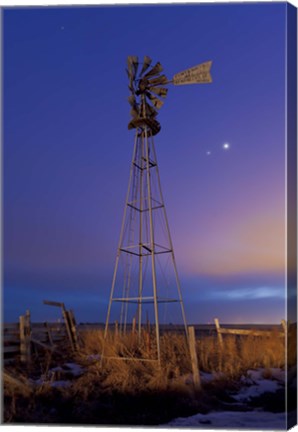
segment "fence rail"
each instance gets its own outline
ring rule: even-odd
[[[250,336],[259,337],[271,337],[273,333],[279,337],[286,337],[287,333],[287,325],[285,320],[281,320],[281,327],[282,331],[269,331],[265,330],[245,329],[238,329],[224,328],[220,326],[218,318],[214,319],[215,326],[217,333],[219,345],[222,349],[224,347],[224,343],[223,336],[224,334],[229,335]]]

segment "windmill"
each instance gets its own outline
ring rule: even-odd
[[[161,126],[157,119],[158,111],[163,105],[170,84],[177,85],[212,83],[210,72],[211,60],[176,74],[170,81],[163,73],[163,68],[158,61],[153,67],[151,57],[145,56],[141,64],[137,56],[129,56],[127,62],[130,95],[128,99],[131,109],[131,118],[127,129],[136,129],[129,181],[116,258],[105,327],[102,357],[108,357],[105,353],[105,343],[109,328],[112,306],[118,308],[120,333],[125,334],[133,321],[137,324],[138,341],[142,339],[142,329],[148,322],[148,316],[153,317],[156,349],[154,359],[160,364],[161,357],[160,342],[161,308],[167,313],[170,305],[177,305],[187,338],[186,319],[172,241],[162,192],[153,136],[159,133]],[[167,319],[164,312],[164,325]],[[177,319],[177,307],[174,314]]]

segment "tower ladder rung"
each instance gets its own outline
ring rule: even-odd
[[[112,301],[119,302],[138,303],[153,303],[154,301],[154,296],[146,296],[142,297],[127,297],[117,298],[113,298]],[[181,302],[181,300],[180,299],[162,298],[157,298],[157,303],[164,303]]]

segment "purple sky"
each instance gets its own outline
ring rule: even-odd
[[[164,106],[158,115],[162,128],[155,141],[163,189],[188,322],[211,322],[216,315],[223,322],[279,322],[284,317],[285,215],[285,3],[253,4],[217,4],[137,7],[27,8],[4,9],[4,144],[3,148],[4,178],[4,320],[14,321],[28,308],[34,321],[55,318],[59,312],[41,304],[43,299],[62,301],[73,310],[79,321],[104,321],[112,277],[135,133],[127,130],[129,114],[126,62],[127,55],[148,55],[155,61],[161,62],[168,77],[189,67],[213,59],[212,73],[213,84],[205,85],[171,87]],[[230,149],[223,149],[223,143],[230,143]]]

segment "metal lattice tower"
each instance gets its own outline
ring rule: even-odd
[[[121,334],[125,334],[133,319],[137,322],[138,341],[142,339],[142,328],[148,321],[148,317],[153,318],[156,342],[156,355],[155,359],[159,364],[161,359],[160,344],[160,325],[164,318],[164,324],[169,323],[168,309],[174,305],[174,320],[180,315],[180,321],[183,325],[187,337],[186,319],[172,241],[161,186],[158,165],[154,143],[154,137],[160,130],[160,125],[156,118],[158,109],[163,105],[163,101],[157,97],[165,98],[167,94],[167,88],[161,87],[172,83],[176,85],[185,84],[211,82],[211,77],[209,73],[211,62],[204,63],[174,76],[172,81],[168,81],[165,75],[160,75],[163,67],[158,63],[150,69],[151,59],[145,56],[140,73],[137,73],[139,64],[137,57],[128,57],[128,66],[129,88],[132,94],[128,99],[131,106],[132,119],[128,125],[129,129],[136,129],[129,181],[116,259],[105,326],[104,341],[107,337],[112,308],[117,309],[116,313],[119,318],[119,330]],[[103,348],[102,357],[106,354]]]

